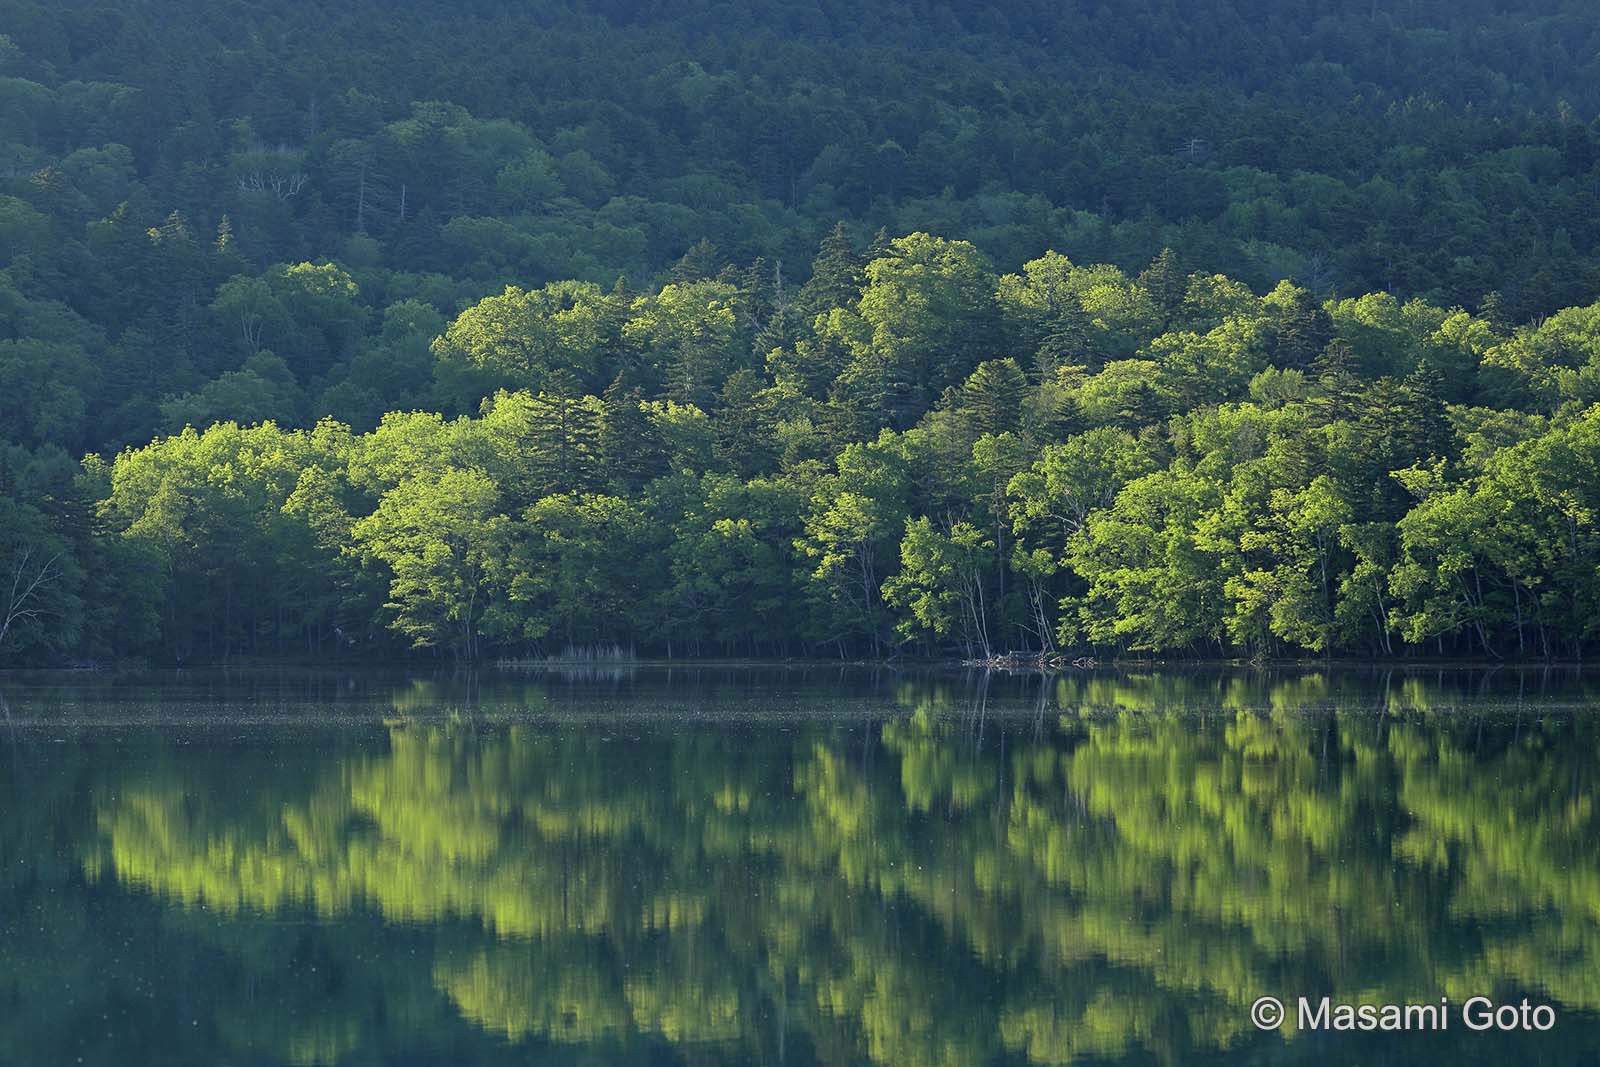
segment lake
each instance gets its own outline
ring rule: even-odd
[[[462,675],[363,671],[0,676],[0,1064],[646,1064],[939,1065],[1127,1063],[1572,1063],[1600,1046],[1600,678],[1567,670],[1087,672],[1049,678],[817,668],[635,668]],[[1332,1030],[1338,1005],[1439,1005],[1445,1028],[1394,1034]],[[1462,1010],[1510,1006],[1518,1031],[1475,1030]],[[1285,1003],[1284,1025],[1263,1032],[1251,1020],[1265,995]]]

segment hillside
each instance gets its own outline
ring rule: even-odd
[[[513,654],[612,644],[658,654],[936,655],[1057,646],[1106,652],[1582,657],[1595,641],[1600,394],[1600,12],[1583,3],[1269,2],[803,5],[465,4],[2,3],[0,51],[0,548],[13,581],[0,655],[6,662],[273,655]]]

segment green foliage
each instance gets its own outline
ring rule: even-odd
[[[134,5],[108,33],[94,12],[18,0],[0,54],[0,446],[48,458],[50,490],[0,485],[12,524],[65,561],[71,620],[8,635],[14,660],[392,654],[422,648],[518,653],[553,639],[684,649],[879,655],[895,631],[929,654],[986,646],[1228,655],[1405,654],[1579,657],[1593,652],[1589,477],[1581,431],[1600,398],[1600,237],[1591,200],[1600,172],[1592,70],[1600,19],[1586,4],[1432,4],[1386,19],[1358,6],[1289,4],[1258,20],[1215,0],[1160,5],[880,6],[828,12],[589,3],[502,11],[356,0],[331,21],[268,7],[235,12],[224,26],[196,4]],[[444,483],[454,524],[503,522],[478,554],[402,546],[363,522],[422,523],[426,497]],[[579,603],[616,536],[651,580],[586,624]],[[982,530],[970,582],[932,539]],[[938,626],[955,587],[984,593],[979,622]],[[551,498],[576,508],[532,527],[528,515]],[[61,453],[90,456],[79,477],[60,471]],[[529,556],[515,601],[510,558]],[[601,499],[635,518],[599,521]]]
[[[733,285],[704,280],[667,284],[654,296],[637,299],[622,333],[625,339],[645,352],[652,363],[663,369],[668,397],[676,402],[708,408],[735,366],[739,293]]]
[[[30,493],[31,503],[13,495],[0,495],[0,609],[0,664],[30,656],[44,658],[72,649],[80,636],[86,614],[82,598],[83,569],[71,543],[62,534],[41,501]],[[0,460],[8,465],[26,460],[22,454],[11,454]],[[20,471],[24,485],[31,480],[29,471]]]
[[[582,382],[592,384],[600,367],[600,350],[606,341],[606,297],[597,286],[578,283],[550,284],[532,293],[511,285],[501,295],[485,298],[462,312],[434,342],[434,351],[443,368],[449,368],[452,378],[470,374],[463,383],[466,393],[450,398],[466,405],[493,388],[541,390],[553,372],[566,371]]]
[[[446,647],[469,659],[475,656],[482,636],[505,632],[512,623],[505,606],[508,566],[510,520],[500,512],[499,490],[481,470],[448,469],[435,476],[423,475],[406,479],[383,494],[375,511],[355,524],[350,534],[361,554],[388,567],[392,575],[385,609],[393,613],[392,628],[417,648]]]
[[[689,278],[641,295],[570,282],[490,296],[448,320],[417,297],[391,303],[381,333],[336,364],[323,395],[375,413],[378,397],[452,391],[474,417],[390,410],[363,434],[330,419],[309,430],[279,429],[310,404],[294,368],[265,348],[199,388],[160,405],[178,434],[56,478],[64,504],[40,508],[20,486],[7,490],[14,523],[61,561],[61,625],[23,618],[8,637],[14,659],[121,651],[181,660],[287,654],[527,654],[608,645],[673,655],[725,651],[880,655],[889,647],[983,658],[1013,648],[1265,656],[1342,653],[1582,657],[1595,639],[1596,411],[1580,399],[1591,358],[1582,314],[1504,340],[1473,315],[1375,295],[1318,305],[1286,284],[1259,298],[1223,276],[1193,275],[1180,293],[1169,257],[1135,283],[1115,268],[1075,266],[1053,252],[999,279],[970,245],[919,235],[878,241],[855,298],[822,313],[764,360],[749,346],[755,324],[780,298],[758,265],[731,281]],[[335,331],[356,283],[336,268],[302,267],[223,284],[218,313]],[[1519,409],[1465,404],[1511,366],[1507,346],[1562,345],[1562,374]],[[59,311],[17,298],[44,334],[77,341],[9,342],[25,385],[94,338]],[[1065,321],[1075,347],[1034,359],[1048,373],[1030,379],[1021,361]],[[138,576],[106,575],[107,605],[89,605],[74,591],[132,560]],[[118,610],[144,619],[119,636],[103,619]],[[836,231],[825,253],[849,276],[847,249]],[[19,423],[9,431],[26,443],[51,433]],[[401,361],[380,372],[385,344]],[[537,379],[537,390],[491,385]]]
[[[910,612],[896,627],[909,638],[921,628],[942,636],[958,631],[968,657],[992,658],[993,650],[990,635],[990,594],[986,594],[985,584],[996,569],[995,543],[970,523],[956,522],[948,534],[937,532],[927,518],[908,520],[900,548],[901,571],[886,581],[882,590],[887,604]]]
[[[544,496],[525,511],[510,569],[509,597],[517,606],[523,637],[536,642],[547,636],[560,639],[562,648],[584,647],[608,642],[633,647],[640,636],[632,630],[638,620],[637,605],[651,593],[653,575],[640,571],[636,563],[650,554],[653,532],[639,507],[626,499],[602,494]]]

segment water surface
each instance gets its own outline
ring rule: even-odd
[[[1600,1043],[1600,684],[1572,671],[1095,674],[1046,679],[822,670],[634,670],[421,677],[374,672],[0,676],[0,1064],[967,1064],[1579,1062]],[[1264,994],[1378,1004],[1490,998],[1552,1005],[1554,1031],[1375,1035],[1256,1029],[1249,1008]]]

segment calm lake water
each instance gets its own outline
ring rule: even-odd
[[[850,671],[640,670],[478,676],[247,672],[131,677],[0,674],[0,1064],[829,1064],[1330,1063],[1592,1062],[1600,1030],[1600,678],[1567,671],[1079,674],[1052,679]],[[1448,1031],[1394,1035],[1309,1031],[1295,1019],[1297,997],[1332,1003],[1448,1004]],[[1552,1031],[1478,1034],[1459,1015],[1465,1000],[1551,1006]],[[1259,1032],[1250,1009],[1265,994],[1288,1002],[1286,1026]]]

